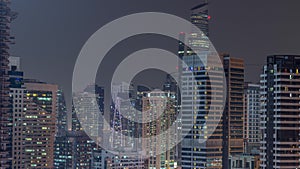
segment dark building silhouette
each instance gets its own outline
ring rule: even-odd
[[[56,136],[62,135],[64,133],[68,130],[67,113],[66,103],[65,101],[64,92],[62,90],[58,90],[57,93],[57,102],[58,106],[57,123],[57,132]]]
[[[10,33],[10,28],[11,22],[14,18],[16,16],[14,12],[11,11],[10,4],[10,0],[0,0],[0,58],[0,162],[0,168],[11,168],[12,160],[12,127],[13,123],[12,118],[12,109],[11,100],[9,94],[9,82],[8,71],[9,67],[8,66],[9,62],[8,57],[9,59],[10,53],[9,55],[10,44],[13,43],[13,38]]]
[[[262,136],[260,149],[261,161],[260,167],[263,169],[284,168],[300,168],[300,148],[299,150],[300,142],[300,115],[299,117],[300,109],[300,76],[299,72],[300,62],[300,56],[290,55],[275,55],[273,56],[268,56],[266,65],[264,65],[262,74],[261,75],[261,102],[262,106],[261,123]]]

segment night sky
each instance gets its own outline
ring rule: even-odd
[[[138,12],[163,12],[173,14],[188,19],[190,14],[189,9],[202,2],[198,0],[91,0],[87,1],[81,0],[28,0],[24,1],[16,0],[12,0],[12,9],[20,14],[12,25],[12,30],[13,34],[16,38],[16,44],[12,48],[12,55],[20,56],[22,60],[22,68],[27,78],[32,78],[51,83],[59,84],[69,97],[71,90],[71,83],[73,68],[77,57],[83,45],[90,36],[97,30],[107,23],[122,16]],[[209,8],[211,17],[210,28],[210,38],[218,52],[225,52],[230,54],[235,57],[244,58],[246,65],[246,81],[258,82],[261,68],[265,61],[267,55],[280,54],[300,54],[300,33],[297,32],[300,30],[300,0],[290,0],[288,1],[278,0],[211,0]],[[133,51],[149,47],[155,47],[166,48],[176,53],[177,46],[175,41],[169,43],[165,43],[169,40],[162,37],[155,37],[140,36],[126,40],[114,48],[107,56],[113,62],[125,57]],[[99,85],[105,83],[104,77],[98,77]],[[103,67],[108,72],[113,71],[113,67]]]

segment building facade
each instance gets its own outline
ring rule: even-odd
[[[223,166],[225,169],[229,167],[228,160],[230,155],[240,154],[244,152],[244,139],[243,135],[244,127],[244,117],[243,119],[244,111],[244,62],[242,59],[234,58],[227,54],[222,54],[224,70],[226,76],[227,88],[227,96],[225,108],[223,114]]]
[[[13,125],[12,108],[11,99],[9,95],[9,78],[8,72],[9,66],[8,68],[9,61],[8,59],[10,55],[9,52],[11,42],[12,44],[13,37],[11,37],[10,32],[11,22],[14,18],[15,13],[11,11],[10,4],[10,0],[0,0],[0,12],[1,10],[0,17],[0,55],[0,137],[0,169],[12,168],[12,129]]]
[[[68,119],[66,103],[64,95],[64,93],[61,89],[57,91],[57,109],[58,107],[57,114],[57,132],[56,136],[58,136],[64,133],[68,130]]]
[[[74,169],[88,169],[92,168],[93,155],[92,155],[94,151],[100,150],[100,148],[96,145],[95,141],[91,140],[89,136],[87,136],[85,132],[81,131],[69,131],[67,132],[66,132],[65,136],[61,136],[56,138],[55,146],[54,161],[54,168],[59,169],[63,168]]]
[[[54,150],[54,145],[56,129],[57,111],[57,96],[58,86],[56,85],[44,83],[33,80],[25,80],[24,85],[26,89],[25,94],[24,107],[23,130],[24,130],[23,137],[24,141],[23,143],[25,168],[53,168]]]
[[[100,145],[95,142],[103,140],[98,136],[102,136],[102,121],[100,117],[104,112],[104,90],[103,88],[93,84],[91,84],[85,88],[82,92],[75,93],[73,98],[72,113],[72,117],[71,121],[72,129],[67,131],[65,127],[60,127],[59,124],[64,126],[64,118],[58,120],[63,120],[63,121],[58,123],[58,128],[65,129],[63,132],[56,136],[54,156],[54,168],[60,169],[61,168],[80,169],[99,168],[99,160],[101,161],[97,152],[101,152]],[[85,129],[88,133],[83,130]],[[77,104],[76,106],[73,104]]]
[[[181,143],[181,165],[183,169],[198,168],[222,168],[222,142],[223,136],[222,119],[217,118],[222,115],[221,110],[223,106],[222,100],[224,100],[223,91],[223,70],[213,63],[218,63],[215,57],[210,57],[209,51],[210,49],[208,37],[209,35],[209,27],[208,25],[210,17],[208,14],[208,5],[207,0],[192,9],[191,22],[203,31],[192,30],[190,34],[188,34],[188,44],[195,49],[193,50],[185,48],[183,43],[186,35],[185,33],[180,33],[179,56],[186,65],[179,64],[179,71],[181,87],[181,130],[184,137]],[[210,79],[209,74],[214,74],[214,78]],[[215,86],[210,86],[213,82]],[[212,98],[213,94],[217,97]],[[195,53],[202,55],[200,56],[196,55]],[[200,140],[205,140],[204,142]]]
[[[244,96],[244,140],[245,144],[244,151],[245,153],[254,154],[256,155],[259,154],[260,141],[261,137],[260,124],[260,115],[261,111],[260,98],[260,84],[245,83]]]
[[[286,55],[267,56],[267,63],[263,68],[263,72],[261,75],[261,102],[262,106],[261,123],[262,137],[260,151],[261,149],[261,162],[260,167],[263,169],[286,168],[291,168],[295,169],[300,167],[300,136],[300,115],[299,117],[300,109],[300,76],[299,72],[300,60],[300,56]]]
[[[176,93],[172,92],[153,91],[147,94],[147,96],[143,98],[143,117],[142,138],[150,138],[148,139],[144,139],[142,143],[142,149],[147,159],[145,161],[145,168],[153,169],[158,168],[168,168],[172,169],[177,168],[176,153],[176,147],[177,126],[175,126],[175,129],[171,126],[175,124],[176,125],[177,112],[176,105]]]
[[[10,96],[12,100],[12,107],[13,125],[14,123],[13,128],[12,133],[13,131],[12,140],[12,168],[20,169],[25,168],[24,159],[24,144],[23,146],[24,138],[23,136],[24,132],[23,124],[24,114],[24,95],[25,89],[23,81],[23,73],[20,69],[20,58],[18,57],[12,57],[12,55],[9,59],[10,63],[9,64],[9,70],[8,75],[9,73],[10,91]]]

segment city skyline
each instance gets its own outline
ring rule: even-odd
[[[97,30],[109,22],[122,16],[138,12],[153,11],[169,13],[189,20],[190,14],[190,9],[198,5],[202,0],[192,1],[160,2],[162,1],[141,2],[134,0],[129,3],[122,2],[117,0],[103,3],[95,1],[90,3],[76,1],[72,1],[72,7],[70,7],[70,2],[66,1],[58,3],[47,1],[43,2],[31,1],[21,2],[12,0],[12,7],[21,15],[12,23],[12,31],[17,38],[15,46],[12,46],[11,54],[22,58],[22,69],[26,72],[23,76],[59,85],[66,95],[67,110],[69,114],[71,113],[72,75],[75,62],[82,47],[88,38]],[[230,53],[233,57],[243,58],[245,61],[245,79],[254,83],[259,83],[259,75],[264,64],[266,56],[276,54],[296,54],[300,53],[300,49],[297,48],[297,41],[300,37],[295,33],[300,27],[295,19],[300,17],[300,14],[295,7],[300,5],[298,1],[293,1],[288,3],[284,3],[280,0],[271,2],[249,1],[244,3],[234,0],[224,2],[209,0],[210,18],[210,39],[218,52],[223,53],[223,52]],[[150,47],[156,47],[169,50],[177,54],[177,49],[176,42],[161,36],[142,35],[127,39],[118,44],[108,53],[106,61],[98,70],[100,72],[105,70],[105,75],[98,73],[96,83],[106,89],[110,87],[109,79],[112,75],[118,62],[119,62],[134,51]],[[285,27],[279,23],[284,23],[291,26]],[[110,8],[117,12],[109,13]],[[147,80],[139,78],[139,80],[148,82]],[[164,76],[159,76],[161,82]],[[153,72],[160,75],[161,72]],[[53,13],[52,8],[57,10]],[[275,11],[282,11],[280,14]],[[88,11],[86,12],[76,12],[78,11]],[[29,39],[31,43],[27,43]]]
[[[300,168],[300,49],[297,45],[298,41],[297,28],[300,28],[295,19],[300,16],[296,7],[300,2],[284,3],[280,1],[258,3],[258,0],[248,2],[205,0],[165,2],[139,2],[135,0],[128,2],[116,0],[109,2],[94,1],[89,3],[78,1],[62,1],[61,3],[46,1],[42,3],[30,0],[26,3],[14,0],[0,0],[0,140],[0,169],[22,168],[123,169],[246,169]]]

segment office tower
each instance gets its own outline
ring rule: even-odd
[[[25,167],[23,153],[24,152],[23,145],[24,139],[23,135],[24,131],[23,125],[24,113],[24,94],[25,88],[23,82],[23,73],[20,69],[20,58],[18,57],[12,57],[13,56],[9,57],[9,59],[10,63],[9,64],[9,72],[8,70],[10,86],[9,84],[10,91],[10,95],[12,100],[12,104],[13,128],[12,133],[13,131],[12,140],[12,168],[20,169]]]
[[[150,89],[148,87],[140,85],[138,85],[136,91],[136,99],[135,106],[137,110],[142,111],[143,103],[143,98],[147,96],[147,93],[151,92],[150,91]],[[139,118],[142,119],[142,118],[143,117]]]
[[[70,132],[68,136],[68,141],[72,142],[72,150],[71,155],[73,159],[72,160],[73,165],[72,166],[73,169],[84,169],[91,168],[90,165],[91,165],[92,151],[97,147],[95,143],[95,141],[91,140],[89,136],[88,136],[82,131],[78,131],[74,132]]]
[[[174,119],[175,119],[174,124],[169,124],[172,125],[176,125],[177,129],[177,134],[173,136],[175,137],[176,136],[175,140],[180,140],[181,138],[181,120],[180,111],[181,97],[179,87],[177,81],[173,78],[177,78],[178,82],[179,82],[180,75],[178,73],[176,74],[172,74],[172,76],[169,74],[167,75],[166,80],[163,86],[163,91],[169,93],[173,93],[175,97],[176,98],[172,99],[172,104],[174,104],[174,108],[176,112]],[[176,162],[178,166],[180,165],[181,153],[181,145],[179,142],[174,148],[174,155],[175,157],[174,162]]]
[[[65,100],[64,93],[62,90],[58,90],[57,93],[57,102],[58,106],[57,121],[57,132],[56,136],[59,136],[64,134],[68,129],[67,112],[66,104]]]
[[[188,44],[194,48],[194,51],[184,48],[183,44],[180,41],[179,48],[179,56],[186,65],[180,64],[179,69],[181,88],[181,123],[183,136],[185,136],[181,143],[181,165],[183,169],[196,168],[222,168],[222,140],[223,138],[222,119],[217,118],[222,115],[223,100],[225,99],[223,93],[223,82],[224,80],[222,68],[218,63],[218,59],[215,55],[211,56],[209,42],[209,41],[206,35],[209,35],[208,24],[210,17],[207,10],[208,6],[207,2],[205,2],[192,9],[192,13],[191,20],[198,28],[202,30],[202,34],[194,29],[188,38]],[[180,39],[184,39],[185,33],[180,33]],[[209,78],[209,74],[214,74],[213,78]],[[200,56],[196,55],[195,53],[199,54]]]
[[[201,30],[202,32],[192,29],[191,34],[190,32],[188,42],[190,46],[199,51],[193,51],[187,50],[188,54],[191,53],[195,53],[201,51],[207,51],[210,47],[209,38],[208,40],[209,34],[209,23],[210,17],[208,14],[208,4],[207,0],[204,1],[204,2],[195,7],[191,9],[191,23]]]
[[[145,168],[177,168],[177,162],[175,161],[176,153],[176,145],[177,127],[171,129],[171,126],[175,123],[177,115],[176,102],[176,93],[172,92],[153,91],[147,94],[147,96],[143,98],[143,126],[142,130],[143,138],[149,138],[142,141],[142,149],[148,159],[145,160]]]
[[[136,131],[134,135],[135,138],[142,138],[143,137],[142,133],[143,129],[142,120],[143,102],[143,98],[146,97],[147,93],[149,93],[150,90],[149,87],[148,87],[141,85],[137,85],[137,86],[134,92],[135,94],[135,100],[132,101],[133,104],[135,109],[136,109],[136,116],[139,122],[139,123],[136,124]],[[142,143],[141,139],[139,139],[139,140],[136,144],[137,149],[140,150],[142,149]]]
[[[100,141],[103,139],[102,132],[102,125],[103,127],[102,119],[103,119],[97,103],[97,94],[93,93],[85,92],[81,92],[83,93],[79,93],[73,94],[73,103],[77,105],[73,107],[76,113],[76,116],[80,122],[80,130],[76,130],[79,131],[84,131],[91,139]]]
[[[68,129],[67,114],[67,110],[63,91],[58,89],[57,94],[58,113],[57,116],[57,132],[55,137],[54,148],[54,168],[70,168],[71,160],[70,156],[71,157],[72,155],[70,150],[72,146],[67,138]]]
[[[82,92],[75,93],[73,94],[72,117],[72,130],[67,132],[63,135],[56,138],[55,145],[55,160],[54,167],[58,169],[61,168],[82,169],[93,168],[97,168],[95,166],[97,158],[94,154],[102,149],[97,145],[96,140],[99,144],[102,140],[102,129],[103,125],[101,115],[103,115],[104,107],[104,90],[103,88],[93,84],[91,84],[85,88]]]
[[[72,111],[71,120],[71,124],[72,128],[71,126],[71,131],[81,131],[83,130],[80,124],[80,122],[77,116],[74,106],[74,101],[72,101]]]
[[[220,119],[222,115],[223,100],[225,100],[223,93],[224,89],[223,82],[224,80],[222,68],[217,66],[212,66],[215,62],[213,57],[207,56],[207,66],[199,60],[198,56],[192,55],[183,58],[187,66],[183,66],[181,85],[181,104],[182,120],[181,118],[183,136],[186,135],[182,142],[181,157],[182,155],[182,168],[222,168],[222,144],[223,136],[222,119]],[[213,78],[209,79],[208,74],[214,74]],[[189,74],[193,72],[195,78]],[[210,85],[214,83],[214,86]]]
[[[54,163],[53,165],[55,169],[70,168],[72,168],[73,160],[72,162],[73,156],[73,146],[71,141],[68,136],[68,133],[71,131],[67,131],[63,133],[62,133],[58,136],[55,138],[55,142],[54,149],[55,147],[54,154]]]
[[[99,86],[95,84],[91,84],[85,88],[83,92],[78,92],[80,93],[75,94],[73,98],[76,98],[73,100],[72,111],[72,116],[71,120],[72,126],[72,131],[82,131],[83,129],[81,125],[81,121],[77,118],[78,114],[86,114],[86,111],[75,111],[74,102],[76,99],[79,107],[83,104],[80,100],[77,99],[80,99],[80,97],[87,97],[86,104],[86,106],[83,105],[82,108],[87,107],[92,99],[92,98],[96,98],[96,103],[92,104],[95,106],[89,107],[95,110],[93,112],[94,115],[100,117],[96,114],[99,110],[102,116],[104,113],[104,88]],[[97,119],[93,120],[94,121]]]
[[[44,83],[32,80],[24,80],[24,84],[26,88],[25,94],[26,98],[24,102],[24,110],[23,127],[22,125],[24,131],[23,136],[24,141],[23,145],[24,153],[24,160],[25,168],[53,168],[53,164],[54,144],[56,127],[57,105],[57,94],[58,86],[56,85]]]
[[[84,89],[84,92],[93,93],[97,94],[96,97],[96,98],[100,112],[103,114],[104,112],[104,88],[99,86],[95,84],[92,84],[88,86]]]
[[[13,37],[11,37],[10,32],[11,21],[15,18],[15,13],[11,11],[10,6],[10,0],[0,0],[0,31],[0,81],[0,129],[0,168],[3,169],[7,168],[11,168],[12,158],[12,119],[12,107],[10,98],[9,94],[8,67],[9,61],[8,59],[10,54],[9,53],[10,44],[13,43]]]
[[[244,125],[243,117],[244,111],[244,61],[241,59],[235,58],[225,53],[222,57],[223,57],[224,71],[226,76],[227,88],[227,96],[226,103],[223,115],[223,139],[224,137],[223,144],[223,167],[228,169],[228,163],[229,155],[234,155],[243,153],[244,147],[243,149],[244,141],[243,137]]]
[[[101,125],[100,128],[101,121],[97,121],[97,116],[96,114],[98,110],[103,110],[103,88],[99,87],[95,85],[91,85],[86,88],[84,92],[78,93],[74,95],[74,102],[79,105],[77,107],[73,105],[72,120],[72,130],[63,132],[59,136],[58,134],[55,141],[54,162],[54,168],[60,169],[63,168],[78,169],[97,168],[92,166],[97,162],[91,163],[98,157],[93,157],[94,152],[100,151],[101,149],[95,142],[99,131],[101,136]],[[87,135],[83,129],[85,128],[88,130],[90,135]],[[96,100],[99,104],[93,102],[91,98],[96,98]],[[95,91],[100,94],[93,94],[94,90]],[[81,119],[79,120],[77,117],[77,113]],[[89,107],[91,102],[93,106]],[[83,98],[81,102],[81,98]],[[104,112],[100,112],[101,114]]]
[[[247,153],[255,155],[259,155],[259,151],[261,135],[260,126],[260,115],[261,111],[260,100],[260,84],[245,83],[244,90],[244,130],[245,148],[244,152]]]
[[[111,117],[113,130],[115,131],[111,136],[111,141],[112,147],[114,151],[121,151],[125,149],[129,151],[136,152],[137,154],[138,146],[138,139],[134,139],[138,136],[138,132],[139,124],[137,123],[139,120],[139,113],[136,108],[136,94],[134,94],[134,89],[132,84],[122,83],[120,84],[116,84],[112,86],[113,90],[112,95],[114,101],[111,107],[111,111],[112,115]]]
[[[260,167],[263,169],[284,168],[300,168],[300,148],[299,150],[300,142],[300,118],[299,114],[300,110],[300,93],[299,95],[300,87],[300,76],[299,72],[300,62],[300,56],[286,55],[275,55],[267,57],[267,63],[263,68],[263,72],[261,75],[261,97],[262,111],[261,120],[262,138],[260,150],[261,150],[261,163]]]
[[[85,169],[94,168],[90,166],[93,164],[91,163],[93,158],[92,155],[93,151],[96,151],[101,149],[96,145],[95,141],[91,140],[90,137],[85,134],[85,132],[81,131],[67,131],[64,137],[58,137],[56,141],[55,149],[54,162],[54,168],[61,169],[61,168],[76,169]]]

